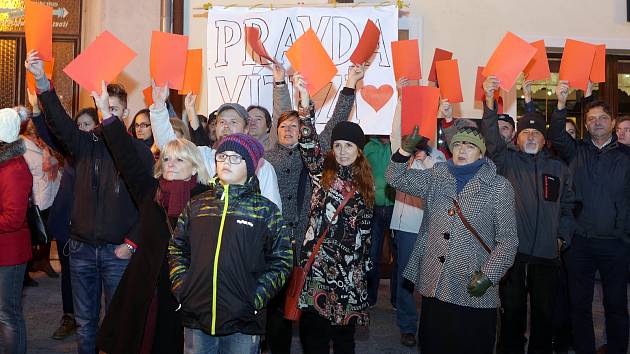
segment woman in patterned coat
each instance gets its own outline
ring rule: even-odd
[[[346,121],[338,123],[333,129],[331,137],[332,150],[324,154],[313,123],[314,111],[302,78],[297,75],[296,84],[301,96],[299,149],[309,173],[313,190],[309,215],[309,222],[301,252],[300,263],[302,267],[306,264],[319,238],[328,226],[329,230],[316,254],[299,299],[298,307],[303,311],[300,322],[300,337],[305,354],[329,353],[330,342],[333,342],[334,353],[354,353],[354,335],[356,325],[368,325],[366,272],[370,269],[369,258],[371,223],[374,200],[374,184],[369,163],[362,151],[366,138],[358,124]],[[335,212],[347,195],[350,199],[335,218]]]
[[[464,128],[454,135],[449,144],[453,158],[444,163],[436,163],[433,168],[425,170],[407,169],[407,161],[416,144],[421,138],[417,133],[417,126],[413,135],[405,137],[398,152],[393,155],[386,174],[387,181],[399,191],[422,198],[425,202],[424,218],[411,256],[403,276],[412,282],[423,297],[418,335],[420,348],[423,354],[493,353],[495,339],[499,281],[513,263],[518,245],[514,207],[514,192],[509,182],[497,174],[495,164],[485,157],[485,139],[475,128]],[[465,219],[478,234],[482,241],[478,240],[465,224]]]

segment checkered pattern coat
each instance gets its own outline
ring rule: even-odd
[[[470,180],[459,194],[456,191],[456,180],[449,170],[446,163],[439,163],[427,170],[407,169],[407,165],[398,153],[393,156],[386,174],[387,181],[399,191],[422,198],[425,202],[424,218],[411,256],[403,275],[407,279],[413,282],[416,288],[423,296],[436,298],[442,301],[463,306],[478,308],[497,308],[498,298],[498,285],[500,280],[513,263],[518,246],[518,241],[514,208],[514,192],[512,186],[504,177],[497,175],[494,163],[487,159],[475,176]],[[466,288],[474,271],[481,270],[491,281],[493,285],[484,296],[477,298],[469,295]],[[487,253],[476,238],[467,230],[454,210],[453,199],[457,200],[465,217],[492,250],[491,254]]]

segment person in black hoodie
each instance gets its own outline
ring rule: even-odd
[[[577,353],[595,353],[595,343],[592,312],[594,284],[596,271],[600,272],[604,297],[608,353],[626,353],[628,348],[629,328],[627,289],[627,273],[630,251],[630,157],[626,154],[613,131],[615,121],[607,103],[595,100],[586,106],[584,119],[588,133],[584,139],[573,140],[565,130],[566,102],[569,90],[568,82],[562,80],[556,89],[558,100],[557,112],[552,116],[548,137],[561,158],[567,162],[574,175],[576,198],[576,229],[571,246],[565,254],[568,275],[574,338],[574,347]]]
[[[176,312],[178,305],[171,292],[166,254],[172,230],[181,212],[190,198],[205,191],[210,180],[201,155],[194,144],[184,139],[173,140],[166,144],[161,152],[153,173],[144,169],[138,154],[133,153],[133,139],[125,130],[124,123],[113,117],[103,120],[103,133],[105,141],[140,211],[140,232],[141,238],[138,250],[130,262],[112,300],[111,306],[102,323],[97,340],[98,348],[109,354],[161,353],[172,354],[182,353],[183,347],[183,333],[180,312]],[[107,91],[96,100],[99,105],[107,105]],[[155,104],[164,104],[164,99],[155,96]]]
[[[499,117],[494,100],[494,92],[499,88],[499,81],[493,76],[488,76],[483,85],[487,99],[485,103],[481,131],[486,140],[487,155],[497,166],[498,173],[507,178],[515,188],[516,213],[519,247],[515,262],[500,283],[500,296],[503,309],[501,331],[498,353],[522,353],[524,349],[527,318],[527,296],[530,295],[531,317],[528,353],[553,353],[552,337],[553,311],[559,280],[560,251],[569,244],[573,230],[573,215],[574,197],[572,175],[565,163],[550,154],[545,147],[545,118],[535,112],[528,112],[518,120],[516,138],[518,150],[510,149],[500,134],[497,124]]]
[[[84,132],[79,129],[66,113],[43,70],[43,64],[36,51],[30,51],[24,65],[35,77],[39,100],[41,103],[46,121],[55,137],[62,143],[74,159],[76,171],[76,180],[74,186],[75,195],[71,217],[71,232],[69,246],[73,298],[79,345],[78,352],[93,354],[96,348],[95,340],[99,320],[101,289],[105,292],[106,306],[108,306],[130,258],[138,243],[138,234],[137,230],[138,212],[128,191],[115,166],[111,155],[103,141],[100,126],[91,132]],[[150,171],[154,162],[150,151],[141,141],[134,141],[133,146],[139,156],[145,170]],[[127,103],[121,101],[124,92],[119,85],[110,85],[102,88],[120,96],[110,98],[109,106],[115,107],[116,112]],[[108,107],[101,112],[104,118],[113,116]]]

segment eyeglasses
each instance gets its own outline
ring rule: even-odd
[[[619,133],[630,134],[630,128],[616,128],[616,131],[619,135]]]
[[[145,129],[151,126],[151,124],[149,123],[136,123],[135,126],[137,128],[141,128]]]
[[[216,154],[215,158],[217,162],[224,162],[228,159],[230,164],[235,165],[240,164],[244,158],[240,155],[236,154],[232,155],[228,155],[223,153],[218,153],[220,154]]]

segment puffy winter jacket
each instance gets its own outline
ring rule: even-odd
[[[293,263],[293,257],[288,233],[278,207],[259,193],[257,179],[254,175],[245,185],[222,185],[215,177],[210,190],[193,198],[181,214],[169,246],[168,260],[173,293],[180,303],[184,326],[199,329],[211,335],[227,335],[235,333],[257,335],[265,333],[266,311],[263,310],[267,303],[283,287]]]

